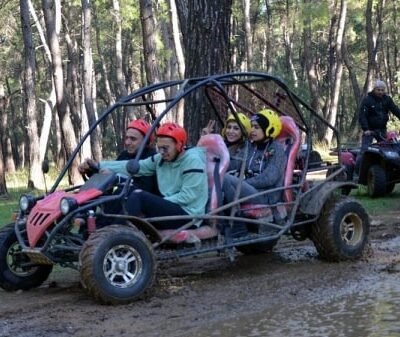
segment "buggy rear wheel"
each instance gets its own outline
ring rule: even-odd
[[[144,294],[147,289],[151,286],[155,278],[156,262],[154,253],[151,244],[144,235],[144,234],[132,228],[121,225],[110,225],[99,230],[91,235],[84,245],[80,255],[81,268],[80,273],[82,282],[93,297],[100,302],[106,304],[120,304],[132,302]]]
[[[322,258],[329,261],[336,261],[356,259],[361,256],[368,239],[369,230],[370,224],[368,215],[360,203],[351,198],[343,196],[330,198],[325,204],[321,214],[317,221],[313,225],[311,231],[311,237],[317,250]]]
[[[386,194],[387,188],[387,179],[385,170],[379,165],[373,165],[369,168],[367,178],[368,194],[372,197],[382,197]]]
[[[26,290],[40,286],[48,277],[52,270],[53,266],[51,265],[43,265],[33,264],[27,255],[23,253],[20,245],[17,239],[14,228],[14,224],[9,224],[0,229],[0,286],[7,291]]]

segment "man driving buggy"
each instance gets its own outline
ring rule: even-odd
[[[146,134],[150,129],[151,125],[143,119],[137,119],[129,122],[126,129],[124,139],[124,150],[120,152],[116,159],[118,161],[134,159],[143,141]],[[143,189],[149,192],[159,194],[158,190],[156,178],[155,176],[144,176],[135,178],[135,188]],[[151,135],[139,159],[145,159],[157,153],[153,145],[154,141],[154,135]],[[77,167],[81,174],[89,173],[92,167],[96,167],[96,162],[91,159],[87,159]]]
[[[151,125],[143,119],[137,119],[129,122],[126,129],[124,139],[124,149],[115,160],[120,161],[134,159],[143,141],[146,134],[150,129]],[[156,177],[154,175],[150,176],[146,176],[136,177],[134,183],[133,188],[140,189],[159,195]],[[145,159],[157,153],[153,145],[154,139],[154,135],[151,135],[139,159]],[[87,159],[77,167],[81,174],[89,173],[93,167],[97,167],[97,163],[91,159]],[[119,214],[123,207],[118,203],[112,202],[104,204],[104,212],[110,214]],[[109,224],[114,220],[105,218],[98,221],[98,226],[101,227]],[[117,194],[121,192],[121,188],[119,188],[113,193]]]
[[[104,161],[99,163],[99,169],[108,169],[118,173],[135,175],[135,177],[156,175],[159,189],[161,196],[139,189],[135,189],[128,195],[126,203],[126,210],[129,215],[135,216],[156,217],[182,215],[204,215],[208,196],[208,189],[206,167],[206,156],[204,148],[197,147],[186,149],[187,135],[185,129],[175,123],[165,123],[159,127],[156,134],[157,138],[156,142],[158,153],[146,159],[137,161],[133,160],[125,161]],[[187,220],[170,220],[152,223],[157,229],[177,229],[189,221]]]
[[[143,141],[146,134],[150,129],[151,125],[143,119],[139,119],[133,120],[128,124],[125,134],[124,141],[125,148],[118,156],[116,160],[129,160],[135,158],[138,150]],[[145,190],[152,193],[159,194],[158,189],[156,177],[154,176],[147,176],[137,177],[135,180],[135,187]],[[149,139],[139,159],[145,159],[156,154],[156,151],[154,147],[154,135],[152,134]]]

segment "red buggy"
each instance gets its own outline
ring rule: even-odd
[[[337,132],[279,79],[265,73],[234,73],[155,84],[137,90],[106,110],[86,134],[49,192],[41,197],[21,195],[19,212],[16,221],[0,229],[0,286],[6,290],[29,289],[41,285],[48,277],[54,265],[80,270],[81,281],[88,293],[100,302],[110,304],[128,303],[143,295],[155,280],[158,261],[173,259],[213,252],[223,252],[233,260],[238,251],[245,254],[266,252],[272,248],[283,235],[288,235],[297,240],[311,239],[322,259],[336,261],[359,258],[362,254],[369,235],[369,217],[363,207],[354,199],[341,195],[340,190],[352,183],[338,181],[334,178],[345,170],[338,162],[335,173],[319,182],[310,182],[308,176],[314,172],[326,169],[327,165],[309,165],[313,138],[312,123],[323,123],[332,128],[340,145]],[[61,189],[60,183],[92,131],[101,123],[107,122],[115,111],[128,105],[154,111],[157,105],[163,106],[163,112],[155,119],[145,141],[165,117],[176,112],[180,104],[184,104],[196,93],[204,96],[221,122],[229,112],[237,117],[237,110],[250,115],[266,107],[275,110],[281,117],[283,128],[278,138],[284,145],[287,156],[284,184],[280,189],[284,198],[274,205],[252,204],[250,197],[235,200],[229,204],[224,204],[221,183],[229,163],[229,154],[221,137],[215,134],[202,137],[196,145],[206,147],[209,191],[209,203],[204,216],[179,216],[188,222],[177,230],[159,231],[151,224],[163,218],[142,218],[119,214],[106,214],[104,204],[111,202],[124,203],[133,178],[110,173],[95,173],[82,185]],[[161,89],[168,95],[164,101],[152,101],[153,93]],[[115,224],[99,227],[100,219],[118,219]],[[245,225],[247,229],[244,235],[234,235],[237,224]],[[301,143],[308,144],[302,154],[302,167],[297,166]],[[201,225],[196,229],[187,229],[196,223]],[[259,192],[264,194],[276,191],[275,189]]]

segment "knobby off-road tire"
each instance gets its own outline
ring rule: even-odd
[[[40,286],[48,277],[52,270],[53,266],[51,265],[34,265],[30,263],[29,257],[21,252],[21,247],[18,242],[14,229],[14,224],[9,224],[0,229],[0,286],[7,291],[26,290]]]
[[[381,197],[385,195],[387,191],[387,179],[385,170],[379,165],[373,165],[369,168],[367,178],[368,194],[372,197]]]
[[[344,260],[351,260],[359,258],[362,254],[368,239],[370,224],[368,215],[360,203],[349,197],[343,196],[336,196],[327,200],[318,219],[311,229],[311,237],[318,252],[323,259],[334,262]]]
[[[105,304],[122,304],[132,302],[145,294],[146,290],[150,288],[154,281],[156,272],[156,261],[152,246],[143,233],[131,228],[121,225],[111,225],[101,229],[90,235],[89,239],[85,243],[80,254],[80,272],[81,280],[89,293],[98,301]]]

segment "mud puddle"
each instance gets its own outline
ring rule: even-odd
[[[192,334],[192,336],[244,337],[248,336],[257,337],[285,337],[289,336],[308,337],[394,337],[400,336],[400,288],[398,275],[393,275],[383,280],[365,280],[369,285],[367,289],[363,289],[363,286],[352,284],[341,294],[329,294],[319,295],[317,300],[310,299],[307,303],[295,301],[282,305],[275,306],[259,313],[237,317],[223,322],[219,322],[200,332]]]

